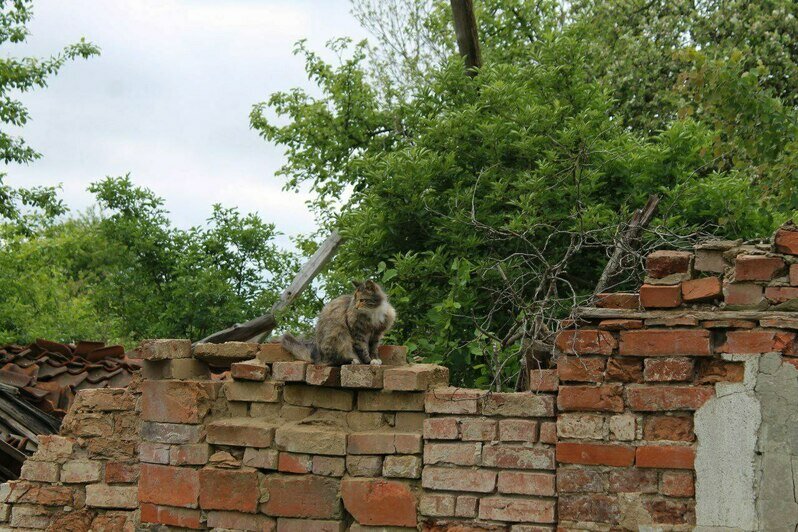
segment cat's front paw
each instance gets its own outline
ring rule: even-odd
[[[354,359],[350,361],[351,365],[356,365],[361,364],[360,360],[356,359]]]
[[[372,359],[370,363],[370,365],[374,366],[378,366],[382,365],[382,361],[379,359]]]

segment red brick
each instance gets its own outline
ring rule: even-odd
[[[798,299],[798,287],[767,287],[765,290],[765,297],[772,302],[777,304],[782,303],[796,299]]]
[[[592,358],[572,356],[570,357],[565,356],[560,358],[557,363],[557,373],[561,381],[584,382],[602,382],[603,376],[607,362],[607,358]]]
[[[617,496],[612,496],[597,494],[591,494],[587,495],[565,495],[558,498],[557,514],[560,521],[589,522],[615,524],[619,523],[621,516],[621,511],[618,502]]]
[[[555,475],[550,473],[546,473],[515,471],[499,471],[497,487],[500,493],[542,496],[554,496],[556,492],[555,487]]]
[[[722,297],[722,285],[721,280],[717,277],[708,277],[685,281],[682,284],[682,299],[686,302],[710,301]]]
[[[271,474],[265,477],[263,484],[269,495],[268,501],[261,505],[261,512],[271,516],[285,517],[336,518],[341,515],[341,505],[339,495],[339,480],[334,478],[311,475],[281,475]],[[255,490],[256,496],[259,491]]]
[[[140,471],[140,464],[128,464],[117,462],[108,462],[105,467],[105,482],[109,484],[118,483],[136,483],[139,477]]]
[[[756,327],[756,322],[748,320],[726,319],[728,320],[709,320],[701,322],[701,326],[707,329],[750,329]]]
[[[558,349],[564,353],[573,354],[595,354],[610,355],[617,346],[617,342],[614,337],[609,331],[585,329],[579,329],[577,330],[565,330],[560,332],[556,339],[556,345]]]
[[[299,382],[304,381],[305,377],[307,362],[299,361],[293,360],[295,361],[277,361],[272,364],[272,378],[277,381],[294,382]]]
[[[696,521],[695,512],[695,501],[691,500],[677,500],[664,498],[662,499],[648,499],[643,501],[643,505],[646,512],[650,516],[654,523],[669,525],[694,525]]]
[[[735,281],[755,280],[762,281],[768,281],[774,278],[779,272],[785,268],[784,262],[781,258],[756,255],[742,255],[735,258]]]
[[[142,384],[141,413],[141,420],[148,421],[178,423],[200,423],[209,410],[213,399],[210,383],[183,381],[146,381]]]
[[[661,330],[654,329],[650,330],[628,331],[621,331],[620,355],[654,356],[670,356],[687,355],[706,356],[711,355],[710,336],[708,330],[698,329],[665,329]]]
[[[764,289],[762,286],[750,283],[732,283],[726,285],[725,301],[727,305],[738,306],[755,306],[760,304],[764,299]]]
[[[793,286],[798,286],[798,264],[792,264],[790,267],[789,274],[790,284]]]
[[[692,380],[694,367],[693,360],[689,358],[651,358],[645,360],[644,378],[646,382],[676,382]]]
[[[551,500],[531,500],[515,498],[493,497],[488,497],[480,499],[479,510],[479,519],[515,522],[555,523],[555,502]]]
[[[319,532],[344,532],[345,528],[345,522],[341,520],[328,520],[300,519],[280,518],[277,522],[277,527],[276,532],[304,532],[308,531]]]
[[[745,368],[743,362],[735,362],[716,359],[701,359],[698,364],[698,373],[696,381],[697,384],[714,384],[718,382],[743,382]]]
[[[530,447],[520,444],[501,444],[487,444],[483,445],[482,462],[483,466],[507,469],[555,469],[555,455],[553,447]]]
[[[559,381],[556,370],[550,369],[547,370],[539,369],[530,370],[529,390],[536,392],[554,392],[558,391]]]
[[[558,396],[558,407],[560,411],[588,411],[611,412],[622,412],[624,409],[622,393],[623,389],[621,385],[615,384],[610,385],[594,386],[561,386]]]
[[[607,477],[606,473],[596,470],[579,467],[580,468],[568,469],[561,466],[557,468],[557,480],[556,485],[559,493],[577,493],[581,492],[596,493],[600,493],[606,491],[607,487]]]
[[[660,415],[647,417],[644,422],[643,431],[643,439],[651,441],[665,440],[668,441],[686,441],[690,442],[695,440],[695,436],[693,432],[693,421],[692,416],[670,416]]]
[[[182,508],[175,508],[144,503],[140,505],[140,518],[142,523],[153,523],[178,527],[194,529],[201,529],[203,527],[200,521],[201,515],[199,510],[193,510]],[[92,530],[100,530],[93,527]]]
[[[539,432],[539,439],[538,437],[540,443],[553,444],[557,442],[557,435],[556,422],[552,421],[545,421],[541,422]]]
[[[274,520],[266,516],[260,515],[243,514],[239,512],[221,511],[210,511],[207,516],[207,527],[215,530],[217,529],[256,532],[274,532],[276,524]]]
[[[639,305],[639,295],[635,293],[602,293],[596,295],[596,306],[600,308],[638,309]]]
[[[423,421],[423,435],[425,439],[438,440],[451,440],[458,439],[458,423],[456,418],[446,417],[441,418],[428,418]]]
[[[656,493],[658,488],[657,475],[657,471],[632,468],[631,469],[615,470],[609,472],[609,491],[612,493]]]
[[[194,444],[175,445],[170,448],[170,457],[169,461],[170,465],[205,465],[208,461],[210,453],[210,448],[208,444],[204,443],[198,443]]]
[[[537,441],[539,421],[531,420],[504,419],[499,421],[499,439],[502,441],[513,441],[532,442]]]
[[[682,302],[682,293],[680,284],[674,285],[657,285],[643,284],[640,289],[640,299],[641,305],[645,308],[675,308],[680,306]]]
[[[643,363],[641,359],[633,358],[610,358],[607,362],[607,368],[605,374],[605,381],[615,382],[636,383],[643,382]]]
[[[789,350],[793,345],[795,338],[795,333],[782,331],[754,329],[756,330],[727,331],[725,343],[718,348],[718,352],[723,353],[748,354],[756,354],[774,352],[784,352]]]
[[[473,469],[427,466],[423,468],[422,477],[422,486],[427,489],[436,490],[459,491],[484,493],[488,493],[492,492],[496,484],[496,472],[486,469]]]
[[[627,391],[627,401],[630,408],[636,411],[660,411],[683,410],[698,410],[706,401],[714,396],[714,386],[651,386],[628,386]]]
[[[662,473],[662,477],[660,489],[660,493],[667,496],[676,497],[693,497],[695,493],[694,484],[693,473],[689,471],[667,471]]]
[[[263,381],[269,376],[270,370],[269,366],[257,359],[253,359],[249,361],[231,363],[231,375],[233,379],[259,381]]]
[[[302,474],[311,472],[312,468],[312,459],[310,455],[289,453],[285,452],[280,452],[278,459],[278,471],[282,472]]]
[[[378,479],[352,478],[345,478],[341,483],[341,493],[345,508],[361,525],[384,526],[397,526],[416,527],[416,515],[417,501],[408,484],[403,482]]]
[[[781,228],[775,232],[774,241],[776,252],[794,255],[798,255],[798,231],[794,231],[789,229]]]
[[[340,368],[336,367],[315,365],[311,364],[307,366],[305,380],[309,385],[326,386],[331,386],[336,387],[340,386]]]
[[[649,318],[645,320],[646,327],[693,327],[698,325],[698,320],[691,316],[675,316],[673,317],[667,317]]]
[[[193,469],[147,464],[141,464],[141,470],[139,482],[139,502],[191,508],[196,508],[198,503],[200,488],[199,475],[198,471]]]
[[[421,452],[421,435],[412,433],[372,432],[366,432],[362,433],[353,433],[349,434],[347,444],[347,453],[358,455],[389,454],[413,454]]]
[[[230,510],[252,513],[257,512],[259,493],[257,472],[251,471],[243,471],[216,469],[203,469],[199,471],[200,489],[200,495],[199,500],[202,510]]]
[[[692,447],[680,446],[654,445],[637,447],[635,461],[637,467],[646,468],[687,469],[693,469],[695,457],[695,451]]]
[[[643,326],[643,321],[634,319],[609,319],[607,320],[602,320],[598,326],[599,329],[615,331],[624,330],[630,330],[641,329]]]
[[[684,251],[666,250],[658,250],[649,254],[646,259],[646,271],[649,276],[657,279],[666,277],[669,275],[680,273],[689,273],[693,259],[693,253]]]
[[[630,466],[634,463],[635,451],[633,447],[625,445],[607,444],[593,444],[569,442],[558,442],[556,448],[556,453],[557,461],[561,463],[569,463],[591,465],[603,465],[619,467],[623,467]]]

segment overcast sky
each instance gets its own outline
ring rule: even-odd
[[[27,167],[9,166],[7,181],[13,185],[63,185],[62,197],[73,210],[83,210],[93,202],[86,186],[108,175],[115,176],[129,173],[136,184],[148,187],[164,198],[176,225],[184,227],[204,222],[214,203],[238,207],[245,212],[256,211],[290,235],[311,230],[314,222],[304,203],[306,196],[281,191],[283,181],[274,174],[283,162],[282,148],[267,143],[249,128],[248,114],[253,103],[265,100],[271,92],[307,85],[302,59],[291,54],[294,42],[306,37],[313,48],[320,50],[331,37],[348,36],[360,39],[366,36],[350,13],[349,0],[35,0],[31,36],[25,45],[3,49],[3,54],[49,54],[84,36],[102,48],[101,56],[67,64],[46,88],[22,96],[33,117],[22,133],[31,146],[43,153],[43,158]]]

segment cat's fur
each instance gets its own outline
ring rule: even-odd
[[[314,341],[299,339],[287,333],[282,337],[282,346],[298,359],[311,362],[315,364],[336,366],[349,363],[380,364],[377,351],[381,338],[393,325],[396,315],[395,311],[388,301],[387,296],[380,286],[372,280],[362,282],[353,282],[355,289],[354,294],[341,296],[329,302],[322,310],[317,320]]]

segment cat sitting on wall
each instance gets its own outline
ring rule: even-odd
[[[376,365],[381,364],[377,351],[381,338],[392,326],[397,316],[382,288],[371,279],[364,282],[352,281],[356,291],[351,295],[343,295],[329,302],[320,312],[315,328],[315,336],[313,341],[299,339],[287,332],[282,338],[282,346],[296,358],[316,364],[336,366],[350,363],[355,364],[361,363]]]

